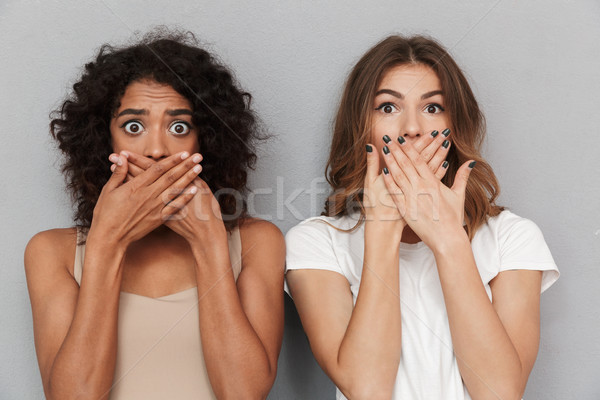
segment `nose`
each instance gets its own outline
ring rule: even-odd
[[[158,127],[149,131],[147,135],[145,145],[144,152],[144,156],[151,158],[155,160],[159,160],[168,156],[168,149],[166,143],[166,136]]]
[[[403,123],[401,127],[400,135],[407,139],[414,139],[419,137],[422,135],[422,131],[417,114],[416,109],[405,113],[405,117]]]

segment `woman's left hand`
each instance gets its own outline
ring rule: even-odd
[[[199,190],[192,200],[164,222],[166,226],[187,240],[190,245],[204,242],[209,239],[213,240],[217,237],[222,236],[226,243],[226,230],[222,220],[219,203],[204,180],[197,178],[192,182]],[[155,163],[155,161],[132,152],[127,152],[129,169],[128,174],[128,180],[143,172]]]
[[[450,235],[465,234],[463,227],[465,194],[468,179],[475,162],[471,160],[464,163],[457,172],[452,189],[445,186],[430,169],[427,163],[410,142],[399,140],[404,143],[392,141],[386,146],[390,152],[384,151],[384,157],[389,173],[384,173],[384,180],[390,193],[401,193],[392,196],[397,206],[407,223],[420,238],[434,251],[441,246]]]

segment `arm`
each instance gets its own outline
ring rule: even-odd
[[[445,248],[436,252],[436,259],[448,315],[453,344],[460,372],[466,387],[474,400],[485,399],[520,399],[524,392],[527,381],[537,355],[539,340],[539,302],[542,271],[513,270],[501,272],[490,284],[493,302],[487,296],[475,263],[469,241],[463,229],[461,240],[447,242]]]
[[[34,236],[28,245],[25,254],[25,267],[32,308],[36,349],[45,394],[48,399],[64,399],[84,397],[103,399],[108,397],[113,378],[116,354],[116,333],[120,278],[119,267],[123,254],[110,248],[103,248],[93,237],[89,242],[85,257],[86,272],[80,289],[68,270],[66,256],[73,257],[74,251],[69,254],[62,249],[74,250],[75,235],[54,231],[47,231]]]
[[[277,227],[266,221],[253,220],[244,222],[240,229],[242,244],[243,267],[236,284],[233,275],[225,236],[214,237],[210,246],[203,246],[201,242],[192,246],[197,265],[196,272],[199,294],[199,314],[202,344],[208,373],[215,394],[221,399],[262,399],[266,398],[275,380],[278,356],[280,351],[283,333],[283,274],[285,258],[285,244],[281,233]]]
[[[318,363],[346,397],[353,399],[389,399],[392,393],[401,353],[401,324],[398,269],[399,247],[386,245],[391,236],[396,236],[399,243],[402,229],[398,228],[394,233],[370,228],[365,235],[365,255],[359,292],[354,307],[350,288],[347,279],[337,272],[321,270],[292,270],[287,273],[287,280],[313,352]]]
[[[60,230],[44,232],[35,236],[28,245],[25,254],[25,267],[32,308],[36,349],[45,393],[48,399],[92,398],[97,399],[107,398],[111,388],[115,366],[116,352],[117,317],[121,278],[121,263],[128,244],[161,224],[163,216],[172,211],[164,207],[162,198],[175,189],[180,190],[186,187],[195,175],[189,172],[194,164],[190,159],[182,163],[181,155],[177,154],[162,161],[159,166],[127,184],[123,184],[127,170],[127,163],[124,158],[103,189],[95,208],[93,222],[88,234],[81,287],[79,287],[67,269],[73,263],[75,236],[71,230],[69,235]],[[173,201],[185,203],[191,199],[192,195],[182,195]]]
[[[360,287],[354,308],[348,281],[338,272],[319,270],[290,270],[287,275],[288,283],[316,360],[341,391],[348,397],[354,399],[390,398],[393,389],[401,352],[401,322],[399,292],[399,244],[405,224],[393,203],[389,206],[383,202],[387,193],[379,171],[378,154],[370,151],[367,155],[367,175],[365,179],[365,247]]]
[[[265,221],[246,219],[240,228],[243,267],[236,285],[232,270],[225,227],[223,223],[218,202],[205,182],[199,178],[193,182],[199,191],[191,203],[178,209],[172,219],[165,223],[168,227],[186,239],[190,246],[196,262],[196,276],[198,289],[200,330],[205,362],[212,388],[218,398],[266,398],[275,378],[279,353],[283,334],[283,275],[285,259],[285,244],[279,228]],[[135,153],[129,153],[129,179],[133,179],[152,167],[156,162]]]
[[[416,233],[432,250],[435,256],[445,301],[454,348],[463,381],[473,399],[518,399],[522,394],[537,351],[539,323],[539,297],[541,281],[541,273],[533,271],[510,271],[499,274],[492,284],[494,304],[489,301],[475,263],[468,236],[462,226],[464,215],[464,200],[468,177],[475,163],[467,162],[458,170],[452,189],[439,182],[409,142],[393,147],[391,153],[384,156],[390,172],[385,178],[386,184],[390,190],[400,190],[405,194],[394,198],[398,208],[408,215],[407,222]],[[522,331],[516,328],[517,323],[528,321]]]

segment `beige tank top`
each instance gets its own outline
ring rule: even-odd
[[[120,293],[118,324],[118,345],[115,374],[110,400],[193,399],[216,399],[209,381],[202,351],[199,326],[198,295],[197,288],[195,287],[158,298],[152,298],[125,292]],[[241,269],[241,243],[239,229],[235,228],[228,235],[230,259],[236,281]],[[85,248],[85,244],[76,246],[74,277],[79,285],[81,281]]]

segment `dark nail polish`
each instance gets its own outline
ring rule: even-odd
[[[366,145],[366,151],[369,153],[371,153],[373,150],[371,145]]]
[[[388,147],[386,146],[384,146],[383,149],[383,153],[387,155],[388,153],[389,155],[390,151]]]
[[[447,140],[445,140],[442,145],[442,147],[447,148],[448,148],[450,142]]]
[[[384,166],[383,171],[385,175],[388,175],[389,173],[389,171],[386,166],[385,168]]]
[[[435,130],[431,132],[431,136],[435,138],[439,133],[437,130]]]
[[[475,164],[476,166],[476,161],[472,161],[469,165],[469,168],[472,168],[470,169],[474,168]]]
[[[443,168],[447,168],[449,164],[448,161],[444,161],[442,165]]]
[[[446,137],[448,137],[451,132],[450,129],[444,129],[446,130],[442,131],[442,134]]]
[[[398,142],[401,144],[405,143],[405,139],[401,136],[398,137]]]
[[[383,141],[387,144],[391,141],[391,139],[388,135],[384,135],[383,137]]]

